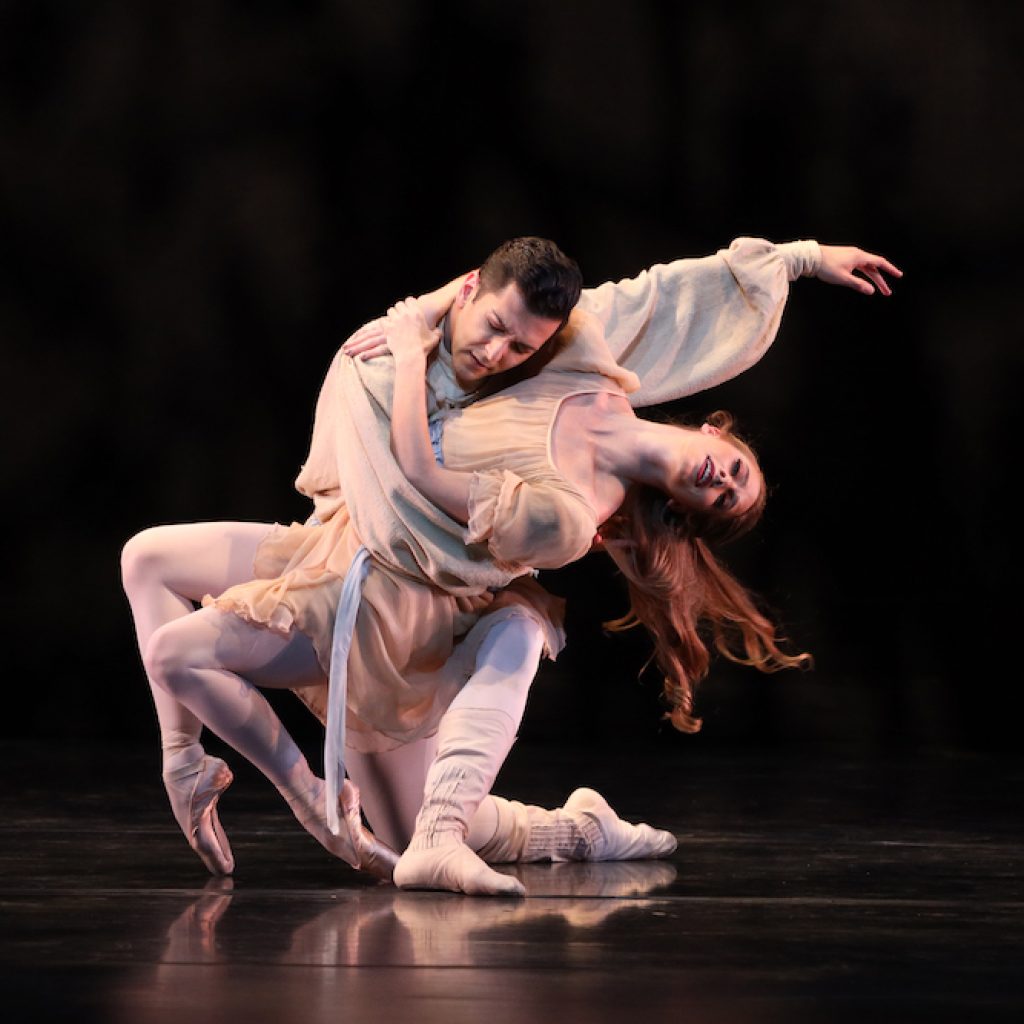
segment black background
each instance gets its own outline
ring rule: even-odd
[[[731,408],[760,452],[774,492],[760,530],[733,550],[730,564],[775,607],[795,644],[816,654],[816,671],[766,677],[718,662],[703,690],[704,733],[681,738],[659,721],[656,674],[638,675],[648,650],[641,636],[603,637],[599,622],[623,611],[624,594],[609,565],[596,557],[542,579],[569,599],[569,649],[542,670],[522,734],[530,739],[706,745],[751,742],[981,749],[1014,746],[1022,707],[1016,555],[1021,504],[1017,390],[1021,359],[1021,26],[1012,4],[878,2],[697,5],[626,2],[298,2],[65,3],[0,3],[0,234],[7,257],[0,280],[7,575],[4,584],[6,737],[155,742],[156,728],[119,582],[119,549],[132,533],[155,523],[215,519],[291,522],[308,511],[291,484],[306,450],[315,396],[334,349],[351,330],[401,296],[427,289],[474,265],[502,239],[523,233],[551,236],[580,261],[589,286],[677,256],[709,254],[739,235],[857,244],[888,256],[907,272],[890,300],[801,281],[794,286],[779,340],[759,366],[714,393],[696,396],[671,412]],[[295,730],[318,734],[284,694],[273,697]]]

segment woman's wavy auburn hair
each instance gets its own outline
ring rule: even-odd
[[[648,486],[633,486],[619,510],[601,529],[605,548],[627,580],[631,605],[627,615],[604,624],[610,631],[621,631],[642,624],[650,633],[654,643],[653,658],[665,674],[664,695],[671,709],[666,715],[676,729],[689,734],[699,731],[702,721],[693,714],[695,688],[708,672],[711,656],[707,639],[718,653],[730,660],[768,673],[795,667],[810,667],[810,653],[788,654],[779,646],[786,641],[777,635],[775,625],[758,607],[754,597],[716,558],[709,545],[722,545],[748,532],[762,517],[767,495],[763,477],[761,490],[752,507],[735,516],[713,510],[678,511],[664,492]],[[734,420],[728,412],[716,411],[705,419],[757,465],[755,452],[733,433]]]

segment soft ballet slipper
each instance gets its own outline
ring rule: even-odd
[[[495,871],[486,865],[464,842],[449,842],[441,845],[415,850],[407,850],[399,859],[394,871],[395,885],[402,889],[419,889],[461,892],[469,895],[526,896],[526,889],[518,879]]]
[[[215,875],[230,875],[234,869],[234,860],[228,840],[220,824],[217,812],[217,801],[233,780],[233,774],[224,761],[216,757],[204,756],[201,761],[165,773],[163,777],[173,814],[190,845],[210,872]]]
[[[601,794],[591,789],[583,788],[573,792],[563,807],[551,810],[491,796],[497,815],[497,825],[493,836],[476,851],[486,863],[554,861],[622,861],[655,859],[670,856],[678,846],[672,833],[620,819]]]
[[[580,859],[596,861],[619,861],[662,858],[670,855],[677,849],[677,840],[670,832],[656,829],[645,823],[634,824],[620,819],[602,795],[593,789],[583,788],[575,790],[566,801],[563,810],[578,821],[587,842],[586,855]]]

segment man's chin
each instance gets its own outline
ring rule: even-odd
[[[455,376],[456,382],[463,391],[470,392],[479,388],[487,375],[483,371],[472,376],[467,376],[456,371]]]

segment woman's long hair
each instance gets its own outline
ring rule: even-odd
[[[665,674],[664,693],[671,709],[666,716],[678,730],[692,734],[700,730],[701,720],[693,715],[694,689],[707,674],[711,656],[706,640],[726,659],[767,672],[811,665],[810,654],[789,655],[780,648],[775,625],[757,606],[751,593],[718,561],[708,545],[724,543],[747,532],[761,517],[766,501],[765,486],[751,508],[737,516],[728,517],[705,512],[675,510],[664,492],[648,486],[634,485],[618,512],[601,528],[605,547],[627,580],[631,606],[627,615],[604,624],[610,631],[621,631],[642,623],[655,641],[653,658]],[[707,420],[754,460],[753,452],[732,433],[733,418],[721,410],[708,416]]]

